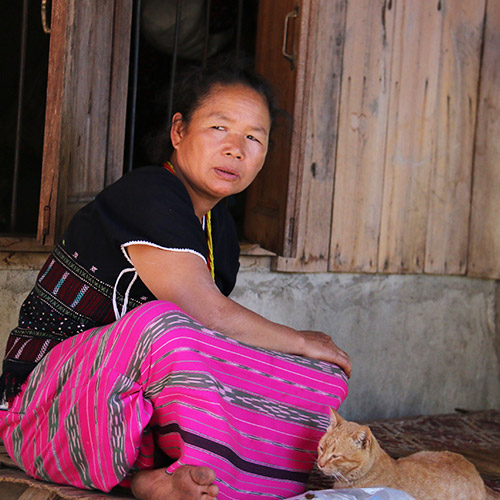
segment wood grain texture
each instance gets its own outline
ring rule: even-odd
[[[294,135],[289,186],[296,185],[295,207],[289,194],[286,219],[295,222],[291,253],[274,259],[274,269],[285,271],[324,271],[327,258],[330,271],[358,272],[464,274],[466,270],[474,135],[485,1],[443,0],[424,2],[378,0],[348,2],[342,14],[338,2],[311,2],[309,27],[301,32],[308,40],[304,71],[298,71],[297,89],[302,92],[301,135]],[[345,41],[336,53],[332,41],[345,32]],[[332,83],[341,71],[341,85]],[[331,224],[329,218],[327,203],[332,205]],[[330,232],[330,249],[324,242]],[[303,88],[299,75],[305,75]]]
[[[261,3],[256,64],[282,94],[281,104],[293,118],[293,129],[281,128],[284,135],[248,195],[247,226],[256,228],[250,237],[283,256],[274,258],[274,270],[317,272],[321,271],[457,274],[491,278],[500,278],[500,175],[499,162],[500,106],[500,3],[489,0],[431,0],[423,2],[408,0],[281,0]],[[52,21],[38,242],[51,246],[73,213],[105,186],[120,177],[122,171],[132,0],[79,1],[53,0]],[[292,21],[288,49],[299,57],[293,70],[282,54],[284,16],[298,4],[301,15]],[[0,243],[10,250],[30,249],[31,241],[5,237]]]
[[[386,151],[378,262],[378,272],[397,273],[422,273],[424,266],[426,235],[432,165],[435,160],[436,116],[440,54],[441,30],[444,11],[439,8],[440,1],[416,2],[407,0],[393,2],[395,22],[392,63],[390,82],[390,98],[386,144]]]
[[[342,84],[337,160],[333,206],[333,220],[331,242],[330,270],[352,272],[376,272],[383,188],[387,126],[390,92],[390,78],[395,18],[393,4],[382,0],[365,0],[348,3]]]
[[[68,165],[66,181],[66,204],[62,227],[66,225],[77,210],[90,201],[105,185],[108,130],[110,105],[111,69],[113,35],[114,0],[103,0],[96,2],[89,0],[82,0],[72,4],[72,16],[67,20],[73,43],[69,44],[67,58],[68,71],[66,80],[67,86],[67,97],[63,106],[63,114],[67,124],[63,131],[63,164]]]
[[[500,3],[496,1],[488,1],[487,6],[480,88],[473,177],[472,207],[469,252],[468,275],[477,277],[500,279],[500,130]]]
[[[337,141],[338,106],[342,71],[342,55],[344,48],[346,5],[346,0],[315,0],[310,3],[309,12],[309,25],[302,32],[307,43],[303,48],[304,68],[299,74],[304,76],[304,85],[300,89],[295,102],[302,104],[302,123],[298,124],[294,138],[292,152],[292,172],[297,173],[293,181],[297,186],[295,206],[288,205],[288,218],[294,218],[293,258],[275,258],[273,264],[273,269],[284,271],[320,272],[328,270],[329,238],[331,223],[331,202],[333,190]]]
[[[110,103],[110,109],[105,179],[105,185],[109,185],[120,178],[123,173],[124,149],[127,112],[127,103],[129,72],[129,65],[131,46],[131,35],[133,0],[115,0],[112,43]]]
[[[68,0],[53,0],[52,6],[47,97],[41,189],[37,238],[38,244],[52,246],[74,213],[107,185],[119,178],[122,174],[124,146],[132,6],[132,0],[105,0],[98,2],[87,0],[72,3]],[[15,249],[25,249],[26,242],[13,245],[13,241],[2,239],[0,246]]]
[[[467,261],[474,139],[477,115],[478,88],[485,6],[485,0],[448,0],[442,3],[444,16],[442,29],[440,73],[439,78],[435,159],[432,164],[431,183],[425,257],[425,272],[439,274],[464,274],[467,267]]]
[[[57,201],[59,193],[59,181],[62,126],[63,128],[61,109],[63,100],[66,74],[66,50],[68,35],[66,28],[66,24],[68,4],[67,0],[54,0],[52,4],[50,45],[49,52],[49,66],[48,75],[43,158],[37,240],[39,244],[53,245],[56,238],[56,231]]]
[[[130,47],[132,0],[105,0],[98,2],[83,0],[79,2],[67,2],[65,12],[65,38],[62,47],[64,54],[64,80],[62,92],[57,103],[57,112],[60,116],[60,137],[47,136],[46,141],[59,140],[58,158],[50,158],[55,164],[51,170],[58,169],[57,216],[56,233],[64,229],[75,212],[94,198],[105,186],[119,178],[122,174],[128,80],[128,58]],[[51,213],[55,211],[53,202]]]

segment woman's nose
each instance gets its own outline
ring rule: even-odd
[[[233,157],[237,159],[242,159],[243,157],[244,156],[240,153],[236,152],[233,150],[229,150],[225,152],[225,154],[226,156]]]
[[[244,147],[240,138],[234,137],[228,137],[227,143],[226,143],[224,151],[224,155],[236,158],[237,159],[243,159],[245,155],[244,152]]]

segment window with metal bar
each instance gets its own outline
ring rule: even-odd
[[[0,60],[3,70],[1,79],[0,106],[2,118],[0,124],[0,235],[35,235],[37,226],[42,160],[48,61],[49,39],[42,26],[39,5],[35,5],[27,0],[6,3],[2,6],[2,30],[0,30]]]
[[[125,170],[130,170],[151,160],[147,147],[149,143],[146,138],[171,119],[172,111],[173,89],[179,70],[187,65],[196,64],[204,65],[208,58],[221,53],[242,54],[251,59],[254,52],[256,17],[258,4],[257,0],[183,0],[135,0],[133,32],[130,69],[127,147],[125,162]]]
[[[250,61],[254,58],[258,0],[162,0],[135,0],[129,87],[129,95],[124,170],[128,171],[147,164],[164,162],[167,154],[156,140],[157,133],[168,124],[173,113],[173,90],[178,73],[187,65],[197,64],[204,65],[209,58],[221,54],[243,56]],[[244,194],[229,200],[230,207],[239,227],[243,213]]]
[[[172,113],[173,86],[182,67],[193,62],[203,64],[211,57],[222,52],[243,53],[252,59],[254,51],[258,0],[133,0],[133,17],[131,37],[129,91],[123,164],[123,172],[156,161],[152,139]],[[7,69],[1,96],[3,118],[0,139],[1,196],[0,219],[0,237],[35,237],[39,215],[40,184],[42,166],[49,44],[50,38],[44,29],[50,22],[47,18],[52,7],[51,2],[42,0],[42,14],[39,3],[25,1],[11,2],[5,7],[6,24],[0,49],[0,58]],[[64,179],[74,177],[74,168],[61,157],[53,169],[67,168]],[[90,6],[86,14],[84,10],[77,13],[74,22],[89,16],[99,16],[100,9]],[[64,150],[71,146],[71,136],[58,136],[51,140],[67,141],[59,147]],[[66,196],[70,203],[83,196],[70,190]],[[56,4],[61,11],[67,12],[69,2],[62,0]],[[79,159],[77,169],[96,169],[95,164],[84,166]],[[52,202],[47,217],[53,218],[56,205]],[[243,212],[241,204],[231,200],[236,211]],[[72,78],[86,79],[79,71]],[[82,41],[75,35],[76,50]],[[119,10],[121,2],[113,2],[114,8]],[[96,55],[88,53],[89,62]],[[73,135],[82,134],[76,127]],[[6,247],[11,247],[11,240],[7,239]],[[93,21],[97,30],[98,18]],[[66,188],[59,186],[63,195]],[[44,242],[39,233],[39,242]],[[71,90],[71,84],[64,86]]]

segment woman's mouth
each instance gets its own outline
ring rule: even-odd
[[[220,167],[216,167],[214,170],[219,177],[225,180],[228,180],[233,181],[239,178],[239,174],[235,171],[233,170]]]

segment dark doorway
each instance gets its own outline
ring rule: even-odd
[[[12,234],[30,235],[35,234],[37,225],[42,161],[49,48],[49,35],[43,31],[39,3],[18,0],[13,2],[4,2],[2,9],[2,28],[0,32],[0,60],[3,70],[1,79],[0,106],[2,117],[0,121],[0,234]]]

